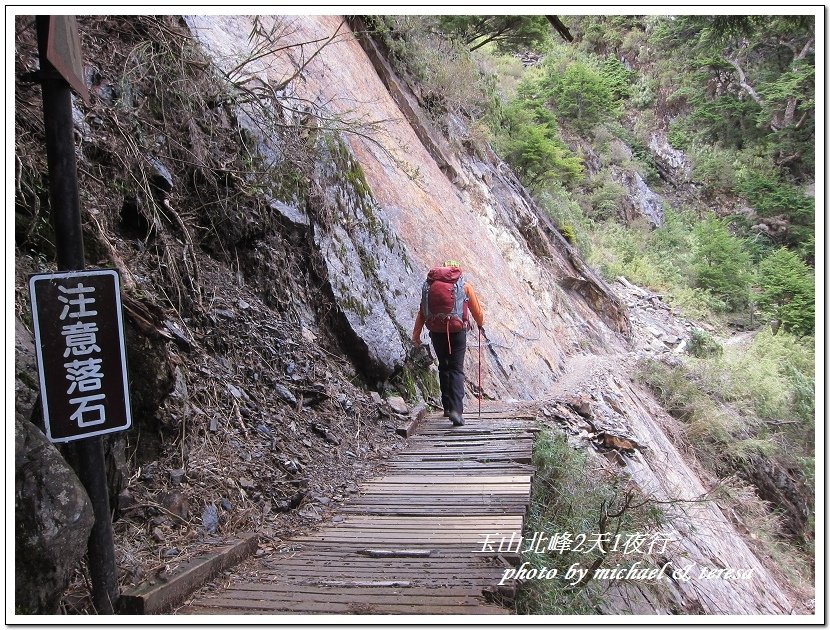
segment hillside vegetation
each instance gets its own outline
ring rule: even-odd
[[[620,276],[660,294],[681,313],[699,322],[684,359],[673,364],[644,360],[639,376],[686,428],[681,441],[741,507],[754,537],[763,539],[768,552],[796,583],[811,580],[814,528],[815,344],[814,55],[813,17],[667,17],[589,16],[564,19],[573,41],[536,31],[538,17],[512,24],[514,36],[490,39],[505,24],[482,23],[481,16],[425,17],[385,17],[377,26],[399,70],[423,84],[434,122],[458,144],[470,147],[490,142],[501,158],[515,170],[564,235],[609,281]],[[662,216],[656,221],[630,211],[631,179],[638,176],[662,200]],[[796,481],[790,495],[805,505],[788,510],[760,479],[763,468],[784,471]],[[468,122],[468,133],[457,134],[459,116]]]

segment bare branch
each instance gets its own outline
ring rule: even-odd
[[[726,56],[723,58],[734,67],[738,74],[740,85],[755,102],[763,106],[764,103],[753,87],[747,82],[747,78],[745,73],[739,64],[737,60]]]
[[[814,43],[813,38],[810,38],[799,53],[795,55],[794,60],[795,61],[803,60],[813,47]],[[793,50],[795,54],[795,49],[793,49]]]
[[[298,77],[309,63],[328,45],[336,38],[340,30],[346,22],[343,19],[333,34],[302,64],[292,76],[282,81],[276,88],[278,90],[284,89],[289,83]]]

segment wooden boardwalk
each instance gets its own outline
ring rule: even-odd
[[[180,614],[469,614],[510,614],[509,602],[516,589],[512,580],[498,587],[504,572],[519,556],[498,548],[498,540],[521,535],[523,520],[529,501],[533,469],[530,464],[534,424],[533,415],[515,405],[490,403],[482,407],[482,417],[469,413],[464,427],[452,427],[447,419],[435,414],[426,416],[405,448],[389,462],[383,474],[361,485],[359,494],[341,508],[337,516],[314,533],[289,540],[279,554],[263,558],[251,580],[232,584],[226,589],[199,595],[176,612]],[[494,550],[482,552],[487,534]]]

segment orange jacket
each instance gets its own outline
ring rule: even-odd
[[[479,328],[483,328],[484,324],[484,315],[479,302],[471,284],[465,281],[464,286],[465,290],[465,294],[468,300],[468,305],[469,311]],[[420,344],[420,337],[425,321],[424,316],[419,307],[412,336],[412,341],[416,346]]]

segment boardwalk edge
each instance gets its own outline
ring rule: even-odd
[[[217,574],[234,566],[255,553],[258,547],[258,536],[253,533],[245,533],[241,539],[225,547],[183,565],[171,576],[166,581],[160,582],[156,580],[146,582],[133,589],[122,594],[120,604],[121,614],[158,614],[166,611],[185,600],[192,593]]]

